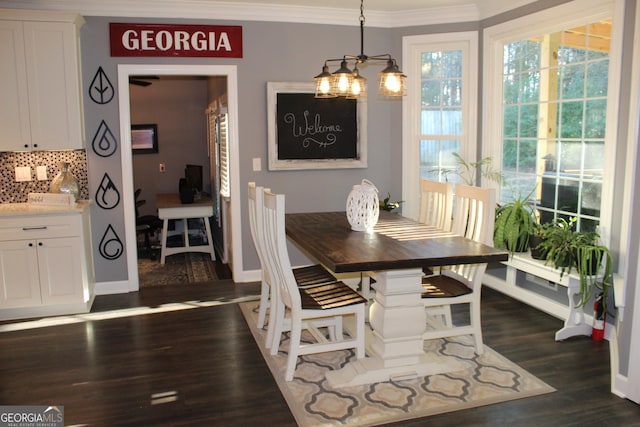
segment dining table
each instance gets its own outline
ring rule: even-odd
[[[463,369],[461,364],[432,353],[427,354],[424,350],[423,334],[427,327],[426,311],[422,301],[422,284],[423,268],[453,265],[498,262],[508,260],[508,252],[455,234],[426,225],[392,212],[380,211],[379,220],[371,231],[352,231],[345,212],[288,213],[285,217],[287,238],[308,257],[320,263],[335,273],[375,273],[375,295],[369,307],[369,331],[366,341],[367,357],[349,362],[341,369],[327,372],[326,378],[332,387],[350,386],[445,373]]]

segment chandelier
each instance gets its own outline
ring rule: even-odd
[[[406,95],[406,77],[398,67],[395,59],[389,54],[384,54],[368,56],[364,54],[364,26],[365,20],[363,8],[363,0],[361,0],[360,11],[360,55],[345,55],[341,58],[325,60],[321,73],[315,77],[316,87],[315,98],[327,98],[344,97],[353,99],[366,98],[366,79],[360,75],[359,65],[369,62],[381,62],[387,65],[379,74],[378,94],[387,97],[396,97]],[[340,62],[340,66],[333,74],[328,69],[331,62]],[[354,66],[352,71],[349,67],[351,62]]]

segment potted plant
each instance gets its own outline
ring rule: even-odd
[[[379,202],[379,209],[382,210],[390,212],[398,208],[399,208],[400,204],[404,202],[405,201],[398,201],[392,202],[391,199],[390,193],[388,193],[387,197]]]
[[[552,225],[552,223],[548,222],[543,224],[536,222],[534,222],[529,238],[529,246],[531,253],[532,259],[542,260],[546,259],[546,252],[541,244],[546,238],[547,232]]]
[[[445,181],[449,181],[449,175],[457,175],[464,184],[474,186],[478,177],[482,177],[499,184],[503,182],[503,177],[501,173],[493,168],[491,157],[486,157],[476,162],[466,162],[458,153],[454,152],[452,154],[458,166],[454,169],[433,170],[434,173],[440,173],[444,176]]]
[[[554,268],[559,269],[561,278],[565,273],[569,274],[574,263],[575,245],[573,241],[576,237],[573,227],[577,219],[574,217],[568,221],[563,218],[559,217],[552,222],[545,234],[545,239],[537,247],[546,254],[545,259],[547,263],[552,263]]]
[[[595,289],[599,289],[602,294],[601,304],[603,313],[607,313],[607,298],[609,289],[612,285],[613,261],[612,255],[607,247],[598,243],[597,241],[599,237],[596,233],[589,233],[584,239],[576,239],[575,256],[576,270],[580,278],[580,300],[577,306],[583,306],[591,300]]]
[[[598,243],[599,235],[594,232],[579,232],[572,230],[577,219],[573,217],[568,221],[563,218],[556,218],[545,234],[545,240],[537,246],[546,252],[546,261],[553,263],[555,269],[559,269],[561,277],[575,268],[580,280],[580,300],[577,304],[578,307],[585,306],[591,299],[596,288],[602,292],[602,311],[606,313],[606,304],[609,289],[612,285],[613,259],[612,255],[607,247]]]
[[[496,209],[494,229],[494,246],[497,248],[505,248],[512,254],[515,252],[524,252],[528,250],[529,246],[529,237],[536,223],[534,219],[534,213],[533,209],[528,202],[536,187],[524,198],[516,197],[511,201],[500,206]]]

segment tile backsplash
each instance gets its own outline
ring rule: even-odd
[[[41,193],[48,192],[51,181],[60,171],[60,162],[69,162],[69,172],[75,176],[78,181],[80,192],[80,199],[89,199],[86,154],[85,150],[74,150],[72,151],[42,151],[20,152],[0,152],[0,187],[3,191],[0,195],[0,203],[16,203],[27,202],[29,193]],[[15,167],[31,167],[31,181],[15,182]],[[36,166],[47,166],[47,180],[37,180],[36,171]]]

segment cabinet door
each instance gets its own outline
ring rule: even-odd
[[[38,270],[38,262],[36,244],[34,240],[20,240],[12,241],[0,242],[0,308],[8,308],[32,306],[39,306],[41,302],[40,284]]]
[[[76,149],[82,148],[83,144],[81,113],[78,50],[75,25],[70,23],[48,22],[34,22],[26,21],[24,25],[24,32],[30,115],[32,148],[37,150]]]
[[[0,143],[0,149],[7,151],[31,149],[31,140],[25,56],[23,29],[22,21],[0,21],[0,95]]]
[[[38,261],[41,291],[43,304],[55,304],[76,303],[84,301],[83,295],[82,254],[82,243],[79,237],[47,239],[38,240]]]

